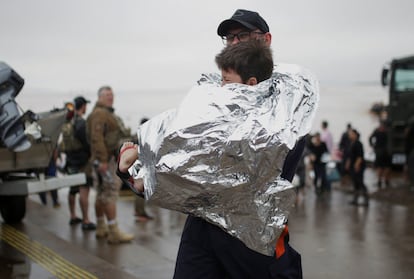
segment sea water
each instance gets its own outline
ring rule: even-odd
[[[339,142],[341,134],[345,131],[348,122],[361,133],[361,141],[368,151],[368,137],[378,125],[378,119],[370,113],[370,109],[374,103],[382,102],[387,105],[388,99],[387,91],[379,85],[345,85],[327,86],[321,85],[320,90],[320,100],[318,109],[315,118],[312,133],[316,132],[321,130],[321,121],[326,120],[329,124],[329,128],[333,135],[335,143]],[[139,125],[140,121],[143,117],[150,118],[168,109],[176,107],[191,88],[191,84],[188,88],[172,89],[155,89],[147,90],[139,89],[131,91],[114,90],[114,105],[115,111],[134,132]],[[67,91],[59,91],[53,92],[49,90],[29,89],[24,88],[16,98],[16,99],[22,110],[31,110],[34,112],[38,112],[50,110],[54,108],[62,108],[66,102],[71,102],[76,96],[81,95],[91,101],[87,110],[87,115],[91,112],[97,99],[97,93],[91,90]]]

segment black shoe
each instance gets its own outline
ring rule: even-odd
[[[81,219],[77,217],[72,219],[71,219],[69,223],[70,225],[74,225],[78,224],[82,222],[82,219]]]
[[[83,223],[82,226],[82,230],[96,230],[96,225],[93,223]]]

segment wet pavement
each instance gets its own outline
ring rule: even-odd
[[[401,206],[382,201],[371,199],[369,207],[357,207],[349,205],[351,194],[348,187],[342,187],[337,185],[333,191],[317,199],[309,190],[303,201],[298,204],[291,216],[290,220],[291,242],[293,246],[299,250],[302,255],[304,278],[413,278],[414,272],[414,228],[413,219],[414,207]],[[372,186],[370,191],[377,190]]]
[[[158,208],[148,207],[148,212],[155,217],[153,221],[138,224],[133,217],[134,196],[121,196],[118,205],[118,219],[121,229],[136,234],[135,240],[130,244],[110,245],[103,240],[96,240],[94,232],[82,231],[80,226],[69,226],[69,214],[66,201],[67,189],[59,190],[60,208],[41,205],[38,196],[30,196],[27,203],[28,211],[23,223],[15,226],[0,225],[0,278],[154,278],[159,279],[172,278],[180,236],[186,215]],[[317,197],[311,187],[306,187],[304,195],[300,193],[297,204],[290,215],[289,225],[292,246],[302,254],[302,259],[304,278],[316,279],[355,278],[391,278],[395,279],[414,278],[414,206],[404,206],[382,201],[371,199],[369,207],[357,207],[347,204],[350,199],[349,185],[342,186],[338,183],[333,185],[331,192]],[[370,168],[366,173],[366,180],[371,192],[376,190],[372,183],[376,176]],[[393,187],[402,187],[403,181],[399,174],[392,179]],[[94,198],[93,193],[90,198],[92,203]],[[91,216],[95,216],[91,207]]]

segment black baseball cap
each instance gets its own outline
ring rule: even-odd
[[[251,11],[242,9],[237,9],[230,19],[224,20],[218,27],[217,32],[219,36],[224,36],[228,34],[229,29],[233,27],[235,24],[239,24],[245,27],[250,30],[258,29],[264,33],[269,32],[269,28],[265,20],[256,12]]]
[[[87,103],[90,103],[90,101],[85,99],[84,97],[80,96],[79,96],[74,99],[75,109],[77,110],[81,108],[81,106]]]

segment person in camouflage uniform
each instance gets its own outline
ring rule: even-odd
[[[95,168],[97,183],[97,192],[95,206],[97,220],[96,237],[99,238],[107,237],[109,243],[114,244],[131,241],[135,236],[125,233],[119,230],[116,219],[116,203],[121,184],[120,180],[116,175],[116,160],[117,152],[120,142],[126,138],[130,137],[130,130],[126,129],[121,119],[115,114],[113,109],[114,95],[110,86],[103,86],[98,91],[98,100],[92,112],[87,119],[87,128],[91,151],[91,159]],[[105,218],[108,220],[106,225]]]

